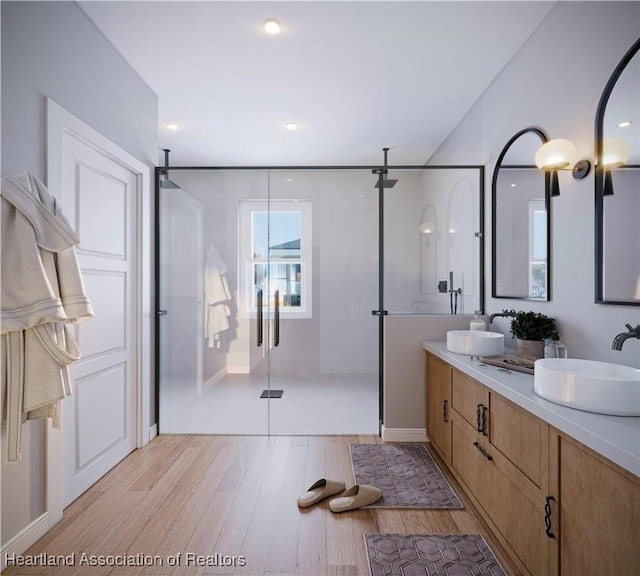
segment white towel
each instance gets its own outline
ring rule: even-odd
[[[229,328],[228,318],[232,312],[226,303],[231,299],[226,277],[227,267],[216,247],[212,245],[207,249],[204,276],[205,312],[205,336],[208,340],[209,347],[214,347],[215,341],[219,338],[219,334]]]

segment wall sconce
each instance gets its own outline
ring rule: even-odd
[[[551,196],[558,196],[560,195],[557,171],[564,169],[572,163],[576,155],[576,149],[574,144],[570,140],[564,139],[553,139],[543,144],[537,151],[535,155],[535,162],[537,167],[541,170],[551,173]],[[587,176],[591,168],[591,162],[587,159],[576,162],[571,171],[574,179],[582,179]]]
[[[618,168],[628,162],[631,152],[631,147],[626,141],[618,139],[603,140],[602,147],[602,163],[605,173],[603,195],[613,195],[614,191],[611,173],[611,170]]]

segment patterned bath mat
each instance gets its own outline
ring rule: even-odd
[[[507,576],[481,534],[442,534],[420,535],[396,534],[364,534],[370,573],[371,576],[404,576],[411,575],[436,576]]]
[[[400,444],[396,445],[374,444],[351,444],[350,449],[355,482],[359,484],[367,484],[375,486],[382,490],[383,498],[369,507],[374,508],[427,508],[436,509],[463,508],[462,504],[424,445],[418,444]]]

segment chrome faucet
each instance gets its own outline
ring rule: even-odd
[[[503,310],[502,312],[498,313],[494,313],[489,316],[489,326],[491,325],[495,317],[510,317],[512,318],[516,316],[516,314],[515,310]]]
[[[640,339],[640,324],[633,327],[629,324],[626,324],[627,332],[620,333],[614,337],[611,348],[614,350],[621,351],[624,343],[626,340],[631,338]]]

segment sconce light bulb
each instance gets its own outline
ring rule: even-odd
[[[269,19],[264,22],[264,29],[267,34],[274,35],[278,34],[281,30],[281,25],[277,20],[273,19]]]
[[[618,139],[612,139],[603,141],[602,165],[608,169],[615,169],[625,164],[629,159],[631,151],[631,147],[626,141]]]
[[[538,149],[535,155],[535,162],[537,167],[544,171],[553,171],[562,169],[571,164],[576,154],[576,149],[574,145],[571,141],[564,139],[555,139],[547,142]]]

